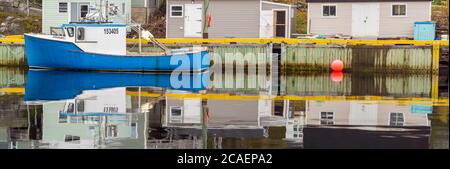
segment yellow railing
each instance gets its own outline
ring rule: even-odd
[[[13,38],[7,37],[5,38],[0,38],[0,43],[5,44],[22,44],[24,43],[24,39],[22,38]]]
[[[354,45],[371,45],[375,46],[390,45],[410,45],[421,46],[432,45],[436,43],[440,45],[448,46],[448,41],[442,40],[355,40],[333,39],[298,39],[276,38],[261,39],[259,38],[231,38],[209,39],[205,39],[175,38],[170,38],[166,39],[156,39],[160,42],[166,44],[241,44],[245,43],[256,44],[281,43],[290,44],[325,44]],[[127,39],[127,43],[139,43],[139,39]],[[143,44],[147,44],[151,42],[145,40],[141,40]]]
[[[156,39],[160,42],[166,44],[265,44],[274,43],[297,44],[321,44],[325,45],[327,44],[350,45],[370,45],[374,46],[393,45],[411,45],[418,46],[435,45],[439,45],[448,46],[449,42],[445,40],[357,40],[349,39],[351,40],[343,39],[304,39],[282,38],[215,38],[211,39],[191,38],[169,38],[165,39]],[[0,38],[0,43],[24,43],[23,35],[12,35],[5,38]],[[139,39],[127,39],[127,43],[139,43]],[[144,44],[148,44],[152,42],[143,39],[140,41]]]

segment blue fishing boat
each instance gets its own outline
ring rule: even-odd
[[[209,56],[206,48],[199,47],[195,48],[187,48],[162,52],[144,53],[131,53],[127,51],[126,45],[127,24],[110,23],[100,22],[85,22],[81,23],[74,23],[64,24],[60,27],[51,29],[51,35],[35,34],[24,34],[27,60],[30,68],[63,69],[88,70],[117,71],[203,71],[209,68]],[[155,39],[152,37],[148,37],[149,31],[141,31],[148,34],[146,39]]]

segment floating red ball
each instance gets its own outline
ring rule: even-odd
[[[331,64],[331,69],[334,71],[339,72],[343,71],[344,67],[344,63],[340,60],[338,59],[339,60],[334,60]]]

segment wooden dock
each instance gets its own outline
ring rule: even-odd
[[[300,70],[327,71],[332,60],[337,59],[343,60],[347,70],[374,72],[380,71],[419,72],[438,72],[441,54],[441,48],[448,48],[448,41],[438,40],[374,40],[330,39],[296,39],[274,38],[267,39],[243,38],[203,39],[175,39],[158,39],[158,41],[172,47],[186,47],[196,45],[208,46],[210,50],[214,53],[212,57],[212,63],[233,64],[259,64],[264,63],[270,65],[272,59],[271,54],[275,51],[281,51],[280,56],[282,70],[291,70],[296,71]],[[4,38],[0,38],[0,66],[26,66],[25,52],[23,45],[24,41],[22,35],[15,35]],[[140,40],[144,45],[143,52],[159,52],[160,49],[152,45],[150,41]],[[129,50],[136,53],[138,39],[127,39]],[[243,56],[237,55],[233,58],[225,57],[225,53],[243,53]],[[262,56],[255,56],[256,53],[262,53]],[[282,44],[280,49],[274,49],[280,46],[275,44]],[[254,54],[249,56],[245,54]]]

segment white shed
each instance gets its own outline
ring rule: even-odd
[[[42,33],[50,33],[50,27],[58,27],[64,24],[72,22],[79,22],[83,18],[89,13],[94,12],[94,10],[99,10],[101,6],[105,6],[107,1],[109,5],[113,5],[118,7],[120,11],[117,17],[111,19],[110,21],[118,23],[127,23],[131,16],[131,0],[50,0],[43,0],[42,3]]]

